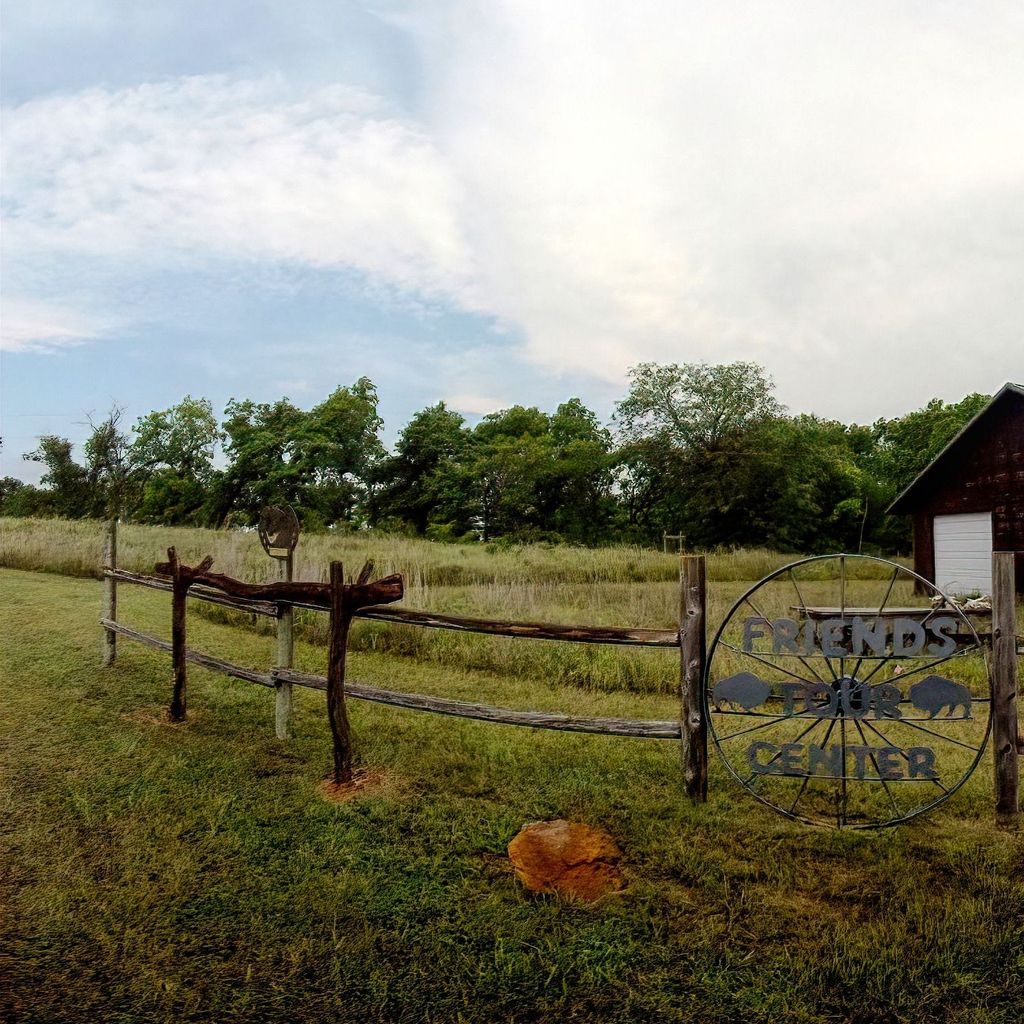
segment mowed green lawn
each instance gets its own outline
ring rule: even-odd
[[[992,826],[990,757],[957,795],[928,817],[880,834],[822,832],[791,824],[749,801],[713,763],[710,803],[694,809],[683,799],[676,743],[545,733],[350,703],[361,762],[386,773],[384,785],[345,805],[327,803],[316,793],[331,753],[322,693],[299,691],[294,740],[275,741],[271,691],[191,668],[188,724],[174,727],[161,721],[169,690],[168,656],[122,641],[116,668],[99,669],[101,586],[93,581],[7,570],[0,573],[2,607],[2,939],[0,943],[0,1018],[22,1021],[774,1021],[1019,1021],[1024,1015],[1024,841]],[[670,717],[672,697],[596,690],[359,649],[351,659],[351,679],[514,706],[640,717]],[[624,849],[628,889],[590,907],[523,893],[506,865],[505,846],[524,822],[562,816],[606,827]],[[191,615],[189,645],[257,668],[271,664],[274,639]],[[122,587],[122,620],[167,637],[167,595]],[[324,650],[301,647],[300,666],[322,671]]]

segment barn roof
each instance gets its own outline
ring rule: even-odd
[[[966,438],[976,432],[998,406],[1002,405],[1006,397],[1024,399],[1024,385],[1007,382],[996,394],[985,407],[966,424],[888,507],[887,512],[891,514],[903,514],[912,512],[914,508],[914,498],[926,482],[955,449],[959,448]]]

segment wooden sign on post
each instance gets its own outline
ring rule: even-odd
[[[297,516],[292,506],[265,506],[261,512],[258,527],[259,538],[266,553],[281,563],[281,581],[288,582],[293,581],[294,563],[294,553],[299,535],[299,525]],[[290,604],[282,603],[278,605],[277,628],[277,668],[288,669],[293,667],[294,648],[293,643],[293,610]],[[275,733],[278,739],[289,739],[291,727],[293,687],[290,682],[278,680],[276,684],[275,715]]]

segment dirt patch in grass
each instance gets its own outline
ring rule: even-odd
[[[196,719],[203,716],[194,712],[190,712],[187,718],[180,722],[172,722],[168,716],[168,710],[166,706],[155,706],[138,708],[130,712],[123,713],[121,717],[136,724],[148,726],[165,726],[177,728],[183,728],[195,723]]]
[[[348,802],[359,796],[378,790],[388,781],[389,777],[385,771],[377,769],[355,769],[352,780],[346,783],[337,784],[331,777],[326,778],[318,785],[317,790],[320,796],[327,801],[338,803]]]

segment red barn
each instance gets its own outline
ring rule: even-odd
[[[975,592],[991,595],[991,554],[995,550],[1016,552],[1016,577],[1019,590],[1024,584],[1024,387],[1008,382],[979,414],[964,427],[888,508],[891,514],[910,514],[913,518],[914,570],[947,593],[960,594]]]

